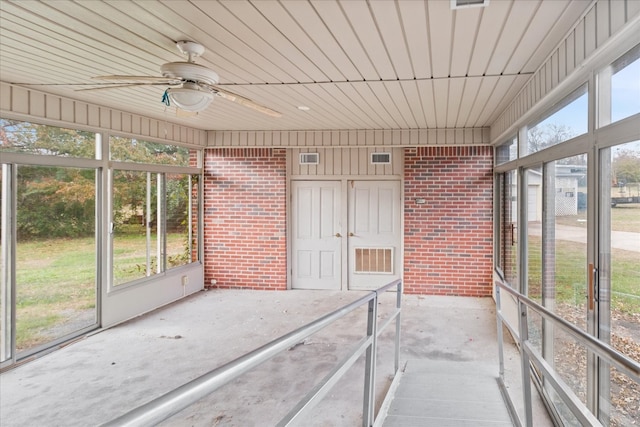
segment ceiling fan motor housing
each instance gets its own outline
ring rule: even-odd
[[[219,77],[217,73],[204,66],[190,62],[172,62],[170,63],[166,63],[161,66],[161,72],[164,77],[180,79],[184,81],[189,81],[209,85],[216,85],[219,81]]]

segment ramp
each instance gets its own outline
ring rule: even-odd
[[[382,406],[380,414],[383,418],[382,427],[423,427],[427,426],[450,427],[502,427],[513,426],[510,416],[501,394],[497,381],[496,363],[491,365],[475,362],[431,360],[409,360],[399,380]]]

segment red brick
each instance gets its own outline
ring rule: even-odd
[[[405,210],[404,224],[405,228],[404,285],[406,293],[444,295],[490,296],[492,287],[492,194],[493,190],[492,169],[493,152],[491,147],[422,147],[405,149]],[[426,199],[426,204],[417,205],[414,198]]]

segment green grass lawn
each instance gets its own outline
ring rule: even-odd
[[[16,247],[16,346],[18,351],[30,348],[56,338],[52,333],[51,329],[68,321],[82,311],[94,312],[96,303],[96,263],[95,259],[96,255],[94,237],[86,238],[20,242]],[[90,326],[91,323],[80,327]]]
[[[622,204],[611,208],[611,225],[612,231],[623,231],[640,233],[640,204]],[[586,219],[586,212],[575,215],[560,216],[556,217],[556,223],[558,224],[586,228],[587,224]]]
[[[574,305],[580,305],[586,303],[587,284],[586,251],[586,244],[559,240],[556,243],[556,262],[555,283],[556,299],[561,302],[569,302]],[[630,313],[640,313],[640,265],[638,253],[613,248],[611,256],[612,260],[612,309]],[[528,283],[530,297],[539,301],[542,278],[541,263],[540,237],[534,236],[529,236]]]
[[[19,242],[16,249],[16,351],[23,351],[91,325],[95,322],[96,292],[96,259],[95,238],[89,238],[43,240]],[[119,237],[114,255],[119,284],[146,276],[146,236],[137,234]],[[184,252],[184,234],[168,233],[167,249],[169,256]]]

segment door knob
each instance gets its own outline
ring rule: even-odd
[[[354,237],[356,235],[352,232],[350,232],[349,235],[350,237]]]
[[[342,237],[340,233],[336,233],[335,236],[336,237],[340,238],[341,237]]]

